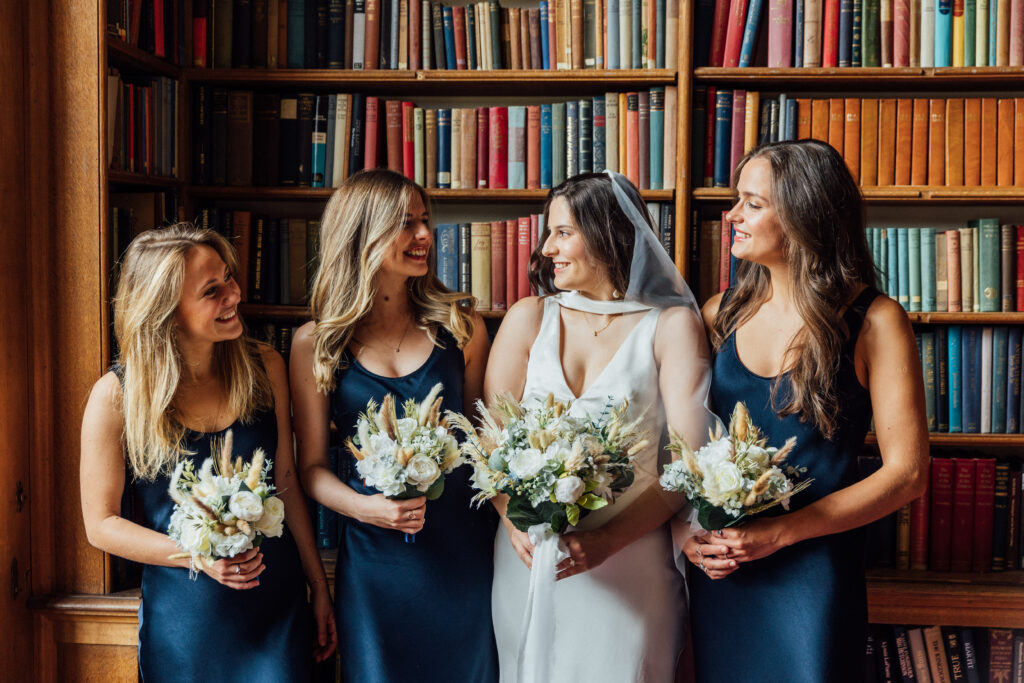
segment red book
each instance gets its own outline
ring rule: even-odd
[[[822,59],[821,67],[838,67],[839,18],[839,0],[824,0],[823,18]]]
[[[505,294],[507,307],[511,308],[518,299],[518,247],[517,220],[512,220],[500,221],[505,237],[506,248],[505,253]]]
[[[1011,571],[1020,568],[1020,518],[1022,486],[1022,472],[1018,470],[1010,470],[1010,484],[1008,514],[1008,535],[1006,568]]]
[[[721,67],[724,63],[727,24],[729,15],[730,0],[715,0],[715,7],[712,30],[710,52],[708,64],[713,67]]]
[[[465,6],[452,6],[452,14],[456,61],[456,70],[467,70],[467,47],[466,24],[466,10]]]
[[[934,458],[931,463],[931,495],[929,551],[929,569],[933,571],[950,571],[953,511],[954,460],[946,458]]]
[[[910,9],[910,0],[895,0],[893,8],[893,67],[909,67]]]
[[[193,65],[197,67],[206,67],[207,63],[206,59],[207,55],[207,32],[208,20],[206,6],[206,2],[196,2],[194,8],[194,14],[192,23],[193,31]]]
[[[721,215],[721,229],[720,233],[721,237],[719,259],[719,293],[729,288],[730,278],[730,262],[732,235],[732,223],[726,220],[727,211],[723,211]]]
[[[777,0],[769,3],[768,48],[768,68],[786,68],[792,66],[793,16],[793,5],[791,0]]]
[[[926,570],[928,566],[928,547],[930,490],[926,488],[924,494],[911,503],[910,534],[910,570]]]
[[[540,167],[541,161],[540,156],[540,105],[528,105],[526,109],[527,122],[526,139],[526,189],[540,189]]]
[[[414,103],[410,102],[402,102],[402,124],[403,174],[408,178],[415,178],[415,173],[414,114]]]
[[[715,135],[715,116],[712,114],[707,117],[705,136],[704,163],[704,170],[703,187],[713,187],[714,167]],[[716,103],[717,88],[710,85],[707,89],[707,112],[714,112]]]
[[[626,176],[636,187],[640,187],[639,170],[639,98],[637,92],[627,92],[626,97],[627,104],[626,113]]]
[[[506,261],[507,247],[505,222],[500,220],[491,222],[491,266],[490,270],[491,280],[491,310],[506,310]]]
[[[476,156],[477,170],[476,174],[478,187],[483,188],[488,188],[489,158],[489,132],[488,128],[489,118],[489,111],[487,107],[478,107],[476,110],[476,124],[477,144]]]
[[[379,98],[367,96],[365,101],[364,134],[364,169],[373,169],[378,167],[379,114]]]
[[[952,525],[950,557],[950,571],[969,572],[972,565],[975,495],[974,489],[976,469],[975,460],[967,458],[954,458],[954,482],[952,512]]]
[[[990,458],[976,459],[974,524],[973,531],[973,552],[972,569],[976,572],[991,570],[992,561],[992,545],[995,487],[995,460]]]
[[[491,106],[489,110],[489,119],[488,130],[490,143],[489,150],[488,187],[494,189],[507,189],[508,145],[508,116],[507,107],[499,106]]]
[[[1010,0],[1009,59],[1008,64],[1011,66],[1019,66],[1024,65],[1024,3],[1019,0]]]
[[[403,172],[403,129],[402,102],[397,100],[385,100],[387,163],[388,169],[399,173]]]
[[[518,251],[517,252],[517,300],[531,295],[528,274],[531,251],[531,237],[530,233],[531,221],[529,216],[517,218],[516,225]]]
[[[152,0],[153,23],[154,33],[154,56],[162,58],[166,56],[165,43],[164,37],[165,33],[164,20],[164,0]]]
[[[723,67],[738,67],[739,60],[742,44],[742,37],[744,30],[747,11],[747,0],[730,0],[726,31]]]
[[[364,69],[379,69],[380,29],[380,0],[365,0],[365,31],[364,54]]]
[[[1017,261],[1016,298],[1016,311],[1024,312],[1024,225],[1017,225],[1017,240],[1016,245]]]
[[[421,34],[421,4],[419,0],[410,0],[409,5],[408,33],[409,41],[409,69],[415,71],[421,69],[421,53],[422,49]]]

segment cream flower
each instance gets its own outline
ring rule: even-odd
[[[583,493],[585,488],[584,483],[579,477],[571,475],[557,480],[555,487],[555,496],[557,503],[574,504]]]
[[[514,476],[520,479],[528,479],[537,475],[543,468],[546,463],[544,456],[539,449],[531,448],[527,448],[511,455],[508,460],[509,469]]]
[[[263,514],[263,502],[258,494],[248,491],[239,491],[231,496],[229,502],[229,510],[237,518],[250,522],[258,520]]]
[[[267,537],[278,537],[282,535],[283,531],[283,523],[285,515],[285,510],[283,502],[278,497],[272,496],[263,501],[264,510],[262,516],[255,522],[255,529]]]
[[[406,479],[407,483],[416,487],[419,491],[424,492],[434,483],[441,474],[441,471],[436,462],[426,456],[421,454],[416,454],[410,459],[406,467]]]

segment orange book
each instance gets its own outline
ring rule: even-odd
[[[477,113],[475,108],[460,108],[452,111],[454,116],[456,111],[461,118],[459,171],[461,182],[461,187],[467,189],[478,187],[476,175],[477,169],[476,149],[477,145],[477,133],[476,129]]]
[[[531,223],[530,216],[506,221],[506,229],[510,230],[515,229],[517,236],[517,300],[531,295],[531,289],[528,276],[530,258],[532,253],[531,236]]]
[[[844,147],[843,142],[845,123],[845,104],[843,99],[838,98],[828,99],[829,109],[828,144],[838,151],[842,155]]]
[[[829,100],[825,99],[817,99],[812,101],[811,106],[811,138],[824,142],[828,142],[829,136]]]
[[[853,178],[859,178],[861,163],[860,155],[861,111],[861,98],[846,98],[844,104],[845,111],[844,115],[845,119],[843,141],[843,157]]]
[[[797,99],[797,140],[807,139],[812,137],[811,126],[812,117],[811,110],[811,100],[806,98]],[[752,94],[757,96],[757,93],[748,91],[748,105]]]
[[[981,182],[981,100],[977,98],[967,98],[964,103],[964,186],[979,186]]]
[[[946,102],[945,159],[946,169],[946,186],[964,186],[964,100],[960,98],[948,98]]]
[[[911,157],[911,177],[910,184],[915,185],[927,185],[928,164],[929,104],[927,99],[918,98],[913,100],[912,152]]]
[[[864,98],[861,103],[860,157],[860,186],[876,186],[878,179],[877,171],[878,153],[878,126],[879,100],[872,98]]]
[[[981,160],[980,164],[981,186],[995,186],[997,179],[997,102],[995,98],[981,98],[981,146],[980,150]]]
[[[997,186],[1012,186],[1014,182],[1013,174],[1014,168],[1013,154],[1014,150],[1014,122],[1015,114],[1014,107],[1016,102],[1012,99],[999,99],[997,109]]]
[[[371,169],[379,167],[380,160],[379,153],[379,98],[367,96],[365,100],[364,121],[364,169]],[[401,117],[398,124],[401,126]]]
[[[379,69],[380,18],[380,0],[365,0],[365,31],[364,54],[364,69]]]
[[[882,186],[890,186],[894,184],[895,178],[895,126],[897,103],[895,99],[881,99],[879,103],[878,126],[878,152],[877,185]]]
[[[570,39],[571,59],[571,64],[573,69],[584,69],[584,31],[583,0],[569,0],[571,27]]]
[[[760,108],[759,93],[756,91],[747,91],[744,116],[744,137],[743,150],[744,154],[748,152],[757,146],[759,131],[758,119],[760,114]],[[673,149],[668,145],[667,136],[667,125],[666,128],[666,141],[664,149]],[[666,158],[675,155],[665,154]]]
[[[901,97],[897,102],[896,145],[894,163],[895,167],[894,178],[894,184],[903,186],[911,184],[912,135],[913,119],[913,100]]]
[[[929,122],[928,184],[929,185],[936,186],[945,184],[945,99],[930,99],[929,104],[930,115]]]
[[[466,70],[468,67],[467,54],[466,9],[464,6],[452,6],[452,14],[454,45],[456,60],[456,70]]]
[[[1024,187],[1024,97],[1015,98],[1014,141],[1014,185],[1018,187]]]
[[[388,169],[399,173],[403,173],[403,137],[402,102],[397,100],[385,100],[387,159]]]
[[[523,67],[521,56],[520,20],[521,8],[516,7],[508,8],[508,23],[511,66],[512,70],[522,69]]]
[[[490,226],[490,254],[491,258],[490,269],[491,310],[506,310],[507,282],[507,257],[508,253],[505,221],[491,221]]]
[[[639,187],[639,98],[637,92],[630,92],[626,94],[626,108],[626,176],[635,186]]]
[[[526,189],[540,189],[540,183],[540,109],[540,105],[529,105],[527,109],[527,114],[526,185]]]

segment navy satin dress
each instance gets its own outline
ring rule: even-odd
[[[442,497],[426,503],[425,525],[412,543],[405,542],[403,533],[342,516],[335,585],[335,596],[342,678],[348,683],[458,681],[481,683],[498,680],[497,659],[491,620],[491,589],[493,570],[493,543],[498,519],[491,506],[471,507],[470,468],[462,465],[447,476]],[[390,392],[400,406],[408,398],[423,400],[437,382],[444,384],[442,409],[463,412],[464,355],[450,334],[443,329],[430,356],[420,368],[404,377],[390,378],[371,373],[346,353],[346,368],[338,372],[337,385],[330,398],[330,416],[343,437],[354,435],[356,420],[371,398],[379,403]],[[341,479],[360,494],[378,494],[358,477],[351,454],[343,450],[339,467]]]
[[[147,683],[193,681],[245,681],[249,683],[276,683],[286,681],[310,681],[313,660],[314,635],[312,614],[306,599],[306,583],[297,548],[286,524],[282,537],[264,539],[261,545],[266,569],[259,577],[260,585],[244,591],[225,587],[201,572],[193,582],[185,568],[144,565],[142,572],[142,602],[139,614],[139,663],[141,678]],[[132,481],[141,525],[166,534],[174,503],[168,495],[169,477],[164,473],[152,481]],[[248,460],[255,448],[262,448],[270,460],[275,456],[278,432],[273,410],[257,414],[250,425],[237,421],[229,427],[234,434],[234,453]],[[197,470],[210,454],[211,440],[222,440],[226,430],[214,433],[187,432],[186,439]]]
[[[864,529],[855,530],[804,541],[745,565],[726,578],[713,581],[691,564],[688,578],[695,662],[698,683],[776,682],[797,683],[831,683],[861,680],[867,617],[864,571]],[[711,393],[714,412],[727,422],[736,401],[744,401],[753,420],[772,446],[781,446],[789,436],[797,436],[797,445],[788,460],[789,464],[808,467],[805,476],[816,480],[790,502],[793,511],[858,481],[857,462],[871,418],[870,395],[857,379],[852,357],[867,308],[879,292],[870,287],[859,295],[843,317],[851,334],[844,347],[837,380],[839,414],[836,435],[828,441],[813,426],[792,415],[780,418],[770,405],[772,379],[756,375],[745,367],[737,355],[734,335],[730,336],[715,355]],[[785,403],[791,389],[788,376],[783,376],[779,394],[780,405]],[[780,506],[761,514],[772,515],[786,514]]]

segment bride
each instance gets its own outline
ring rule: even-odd
[[[558,572],[549,605],[532,600],[531,571],[534,547],[528,535],[517,530],[505,516],[506,498],[494,499],[504,525],[496,540],[492,609],[502,681],[671,682],[684,634],[686,603],[682,577],[676,569],[666,523],[685,502],[681,496],[663,491],[657,483],[663,452],[659,443],[666,421],[695,448],[703,444],[715,417],[705,408],[710,378],[710,355],[696,302],[655,235],[638,191],[622,175],[610,172],[574,176],[551,191],[545,207],[546,229],[529,265],[532,284],[553,295],[523,299],[508,311],[494,343],[485,378],[485,396],[506,391],[525,401],[553,394],[557,400],[572,400],[571,414],[598,414],[608,402],[628,398],[633,415],[643,415],[651,445],[634,456],[635,483],[612,504],[587,516],[561,539],[567,556],[554,567],[536,567],[535,572]],[[551,637],[529,636],[540,622]]]

